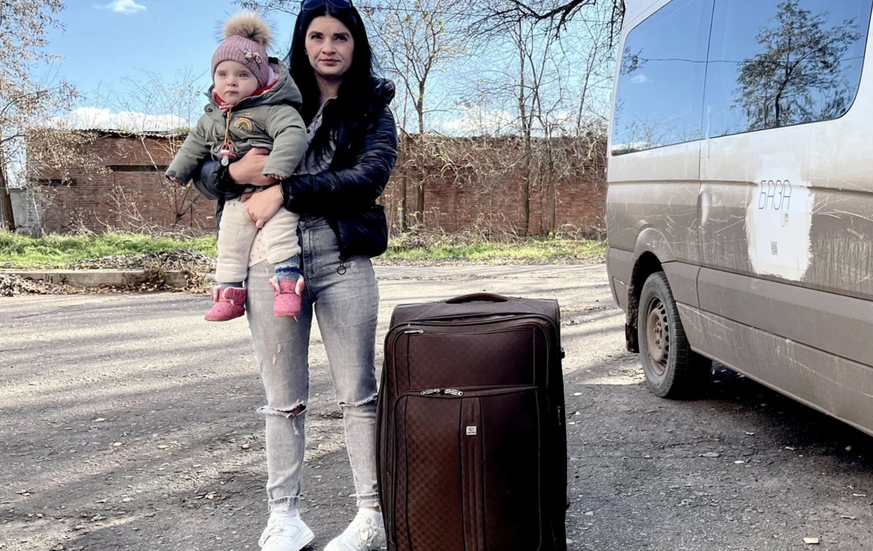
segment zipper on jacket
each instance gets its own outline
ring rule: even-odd
[[[219,154],[226,149],[229,153],[233,151],[233,147],[230,141],[230,128],[232,112],[234,106],[231,106],[224,114],[226,121],[224,140],[223,144],[219,147]],[[225,167],[229,166],[230,160],[228,155],[221,155],[220,164]]]

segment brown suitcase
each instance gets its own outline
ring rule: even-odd
[[[567,455],[560,336],[560,315],[557,301],[513,298],[478,293],[434,303],[400,305],[395,309],[386,341],[378,414],[380,493],[389,551],[566,551],[565,519],[567,504]]]

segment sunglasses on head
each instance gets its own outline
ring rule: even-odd
[[[301,7],[302,10],[309,10],[321,8],[326,4],[338,9],[347,9],[353,7],[351,0],[303,0]]]

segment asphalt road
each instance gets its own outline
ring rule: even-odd
[[[255,411],[264,401],[244,320],[212,325],[201,320],[209,298],[186,294],[100,295],[6,297],[0,300],[0,540],[1,550],[255,550],[266,513],[262,420]],[[534,297],[557,297],[562,305],[572,504],[568,516],[569,549],[591,551],[690,550],[873,550],[873,439],[728,371],[717,368],[712,386],[700,400],[677,402],[658,399],[645,390],[637,357],[624,350],[622,313],[612,303],[603,266],[505,267],[380,268],[380,343],[392,309],[398,303],[436,300],[464,293],[485,291]],[[302,515],[318,535],[313,549],[321,549],[354,515],[351,476],[343,443],[340,411],[333,398],[323,349],[316,329],[311,352],[312,382]],[[818,538],[818,545],[804,544],[804,538]]]

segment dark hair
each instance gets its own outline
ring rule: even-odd
[[[320,94],[314,71],[306,54],[305,45],[306,34],[313,20],[320,16],[333,17],[345,25],[351,33],[354,43],[354,50],[351,66],[344,75],[337,97],[323,112],[322,124],[313,139],[310,149],[319,160],[330,143],[331,134],[336,133],[337,144],[348,145],[349,136],[354,136],[372,102],[375,76],[373,54],[361,16],[354,7],[338,8],[326,1],[321,7],[301,11],[296,20],[291,48],[286,60],[292,77],[302,94],[303,102],[301,113],[306,123],[310,123],[320,107],[319,98]]]

